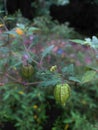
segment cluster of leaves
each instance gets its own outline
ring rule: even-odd
[[[98,76],[97,62],[96,55],[97,47],[93,48],[92,43],[96,44],[95,41],[98,41],[96,37],[93,37],[93,39],[86,39],[86,43],[91,43],[84,46],[85,40],[74,40],[68,41],[67,38],[72,38],[73,34],[72,35],[73,29],[70,30],[66,25],[67,31],[63,30],[63,32],[59,28],[55,26],[55,24],[50,22],[46,19],[42,17],[35,20],[34,24],[35,26],[19,23],[15,27],[10,30],[7,29],[4,19],[1,19],[2,23],[0,25],[0,87],[0,125],[5,122],[9,121],[14,122],[16,128],[20,130],[28,130],[26,129],[35,130],[42,130],[49,127],[47,122],[50,122],[54,118],[54,120],[51,125],[51,130],[59,130],[63,129],[66,130],[70,129],[75,130],[87,130],[88,128],[92,130],[97,130],[98,126],[95,124],[98,118],[97,112],[98,106],[97,102],[98,98],[97,80]],[[55,118],[55,112],[58,108],[58,104],[54,103],[53,90],[54,86],[59,83],[68,83],[71,87],[71,97],[68,103],[62,110],[60,116],[58,113],[58,117]],[[26,64],[27,65],[32,65],[34,72],[29,78],[25,77],[22,73],[22,66]],[[52,72],[51,66],[52,68],[56,65],[56,69]],[[64,39],[61,38],[62,32],[64,35]],[[47,109],[51,111],[48,115]],[[62,29],[66,26],[62,24]],[[50,114],[52,112],[52,119]],[[55,27],[53,32],[53,26]],[[28,72],[30,73],[30,69]],[[53,104],[51,103],[53,100]],[[78,44],[75,43],[82,43]]]
[[[74,28],[69,27],[69,23],[66,23],[61,25],[57,22],[59,21],[53,21],[55,22],[51,21],[51,17],[48,15],[46,16],[36,17],[34,20],[34,25],[41,29],[41,33],[45,34],[43,35],[47,35],[50,34],[48,35],[52,34],[51,35],[56,37],[57,38],[63,38],[67,39],[77,37],[77,38],[81,38],[84,36],[82,36],[74,30]]]
[[[46,118],[45,111],[45,100],[43,91],[39,91],[41,90],[38,88],[32,88],[27,91],[32,91],[28,93],[24,87],[26,86],[18,86],[20,85],[15,86],[15,84],[5,84],[1,90],[0,88],[0,94],[1,92],[0,98],[1,96],[0,103],[1,101],[0,106],[0,121],[1,125],[2,123],[7,121],[12,122],[14,123],[16,128],[20,130],[24,129],[30,129],[34,130],[39,129],[37,130],[42,130],[42,127],[45,122]]]

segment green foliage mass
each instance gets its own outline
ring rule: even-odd
[[[97,45],[95,45],[98,41],[97,37],[90,38],[85,40],[78,40],[83,37],[78,34],[71,28],[69,28],[67,24],[61,26],[56,23],[51,22],[50,18],[44,17],[39,17],[34,20],[33,24],[28,22],[24,19],[18,15],[16,19],[20,18],[15,27],[10,30],[9,31],[6,25],[8,21],[4,18],[0,18],[1,22],[0,23],[0,126],[3,130],[3,125],[7,122],[12,122],[14,126],[17,130],[42,130],[47,129],[51,126],[50,130],[97,130],[98,128],[97,119],[98,121],[98,80],[97,82],[98,75]],[[60,104],[56,103],[55,99],[53,95],[55,86],[58,84],[65,84],[63,83],[69,84],[71,89],[71,93],[66,105],[62,107]],[[30,65],[33,67],[34,71],[31,76],[30,68],[25,72],[30,74],[30,78],[25,77],[22,72],[22,64],[26,67]],[[77,40],[68,40],[73,38]],[[9,21],[14,22],[10,19]]]

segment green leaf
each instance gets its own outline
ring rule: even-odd
[[[27,30],[31,32],[35,31],[39,31],[40,29],[36,27],[31,27]]]
[[[69,79],[71,81],[80,83],[80,80],[76,77],[70,76]]]
[[[5,100],[3,101],[8,100],[9,96],[10,98],[10,93],[8,92],[4,95],[3,100]]]
[[[92,71],[87,71],[83,76],[81,82],[82,83],[86,83],[92,80],[93,80],[96,75],[96,71],[90,70]]]
[[[86,45],[91,46],[91,42],[89,42],[86,40],[75,39],[70,41],[77,43],[81,45]]]
[[[40,85],[44,87],[51,86],[53,86],[60,82],[60,79],[54,79],[52,80],[53,79],[46,81],[42,81]]]
[[[6,31],[5,34],[13,35],[17,36],[16,32],[13,30],[9,31]]]
[[[9,20],[13,21],[16,19],[13,17],[6,17],[6,20],[8,20],[11,21]]]
[[[86,41],[78,39],[75,39],[70,41],[83,45],[84,45],[84,42]]]
[[[98,38],[96,36],[92,36],[92,40],[91,44],[92,42],[91,46],[92,48],[97,49],[98,49]]]
[[[50,53],[54,46],[55,45],[52,45],[50,46],[44,50],[44,51],[42,54],[43,59],[46,55]]]
[[[62,67],[62,71],[63,73],[72,74],[74,73],[74,66],[75,65],[71,64],[67,66],[66,65],[63,69]]]
[[[20,99],[19,95],[15,93],[13,96],[15,99],[19,101]]]
[[[25,25],[23,24],[18,23],[17,26],[18,27],[22,29],[25,29]]]

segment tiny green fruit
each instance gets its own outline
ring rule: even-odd
[[[23,77],[28,78],[29,78],[33,75],[34,71],[34,69],[32,65],[30,64],[26,65],[23,65],[22,67],[22,71],[21,69]]]
[[[58,84],[55,86],[54,93],[54,97],[56,101],[57,102],[63,106],[65,106],[67,100],[69,99],[70,95],[70,90],[71,92],[70,86],[66,83],[64,84]]]

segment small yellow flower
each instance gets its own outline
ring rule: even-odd
[[[40,125],[41,121],[38,117],[37,121]]]
[[[36,109],[39,107],[36,105],[34,105],[33,108]]]
[[[38,118],[37,115],[34,115],[34,119],[37,119]]]
[[[69,126],[69,124],[66,124],[64,128],[64,130],[68,130]]]
[[[5,24],[0,24],[0,27],[3,27],[4,25]]]
[[[15,35],[13,34],[8,35],[11,37],[9,38],[15,38]]]
[[[24,33],[22,29],[18,28],[15,29],[17,30],[15,30],[18,35],[23,35]]]
[[[55,65],[51,67],[50,70],[52,72],[56,70],[57,69],[57,65]]]
[[[85,105],[88,103],[84,100],[81,100],[81,102],[84,106]]]
[[[23,95],[25,93],[22,91],[17,92],[21,95]]]

